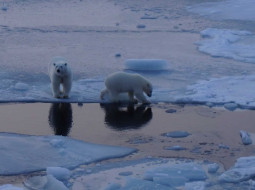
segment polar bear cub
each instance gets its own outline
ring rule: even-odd
[[[51,82],[51,86],[54,98],[68,98],[71,90],[72,84],[72,72],[70,67],[65,58],[61,57],[54,57],[49,65],[48,69]],[[63,91],[61,91],[61,84],[62,86]]]
[[[101,95],[102,96],[100,96],[102,100],[104,99],[104,95],[108,93],[111,99],[111,101],[116,102],[120,101],[118,97],[119,93],[128,93],[129,101],[133,103],[136,103],[137,101],[134,97],[135,95],[137,99],[143,103],[149,103],[149,102],[144,95],[143,92],[148,95],[147,96],[151,97],[152,93],[152,85],[147,79],[142,76],[138,74],[133,74],[122,72],[117,72],[110,75],[106,78],[105,83],[106,89],[102,90]]]

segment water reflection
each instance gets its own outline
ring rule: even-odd
[[[151,108],[146,106],[147,105],[142,105],[138,106],[130,105],[127,107],[120,106],[119,104],[101,104],[101,108],[103,108],[105,112],[105,123],[110,127],[116,130],[136,129],[140,128],[146,124],[152,119],[153,115]]]
[[[53,103],[50,108],[49,113],[48,120],[50,127],[54,130],[54,134],[57,135],[67,136],[69,133],[72,126],[73,121],[72,114],[72,107],[70,103]]]

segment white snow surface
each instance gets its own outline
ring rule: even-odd
[[[255,90],[255,75],[242,75],[244,76],[239,76],[215,78],[208,80],[204,80],[192,85],[187,88],[189,92],[187,96],[186,94],[183,98],[184,101],[188,101],[188,100],[196,102],[209,102],[216,103],[220,104],[230,102],[234,102],[242,107],[254,107],[255,105],[254,88]]]
[[[255,21],[255,16],[254,12],[255,8],[255,5],[253,0],[223,0],[225,1],[215,2],[208,2],[195,5],[191,6],[187,8],[191,12],[199,14],[203,16],[207,16],[210,18],[220,20],[244,20]]]
[[[208,29],[201,31],[202,40],[196,43],[198,46],[199,51],[209,54],[212,56],[217,57],[224,57],[234,59],[240,61],[252,63],[255,63],[255,35],[252,33],[248,31],[236,30],[224,29],[208,28]]]
[[[48,167],[58,167],[73,168],[79,165],[107,159],[125,156],[135,151],[135,149],[130,148],[101,145],[86,143],[82,141],[75,140],[67,137],[57,136],[33,136],[13,134],[4,133],[0,133],[0,141],[1,147],[0,151],[1,157],[1,163],[5,163],[0,165],[0,175],[10,175],[19,174],[36,171],[44,170]],[[59,169],[54,169],[49,173],[51,174],[55,173],[59,178],[63,171]]]

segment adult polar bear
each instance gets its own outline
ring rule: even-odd
[[[54,57],[50,63],[48,68],[49,74],[51,80],[51,84],[53,95],[56,98],[68,98],[71,90],[72,84],[72,72],[70,67],[65,58],[61,57]],[[63,90],[62,92],[60,87],[62,84],[62,88]]]
[[[152,85],[147,79],[142,76],[138,74],[133,74],[122,72],[117,72],[110,75],[106,78],[105,83],[106,89],[104,89],[101,93],[101,99],[104,99],[105,94],[109,93],[112,102],[116,102],[120,101],[118,95],[121,93],[128,93],[129,99],[130,102],[135,103],[137,100],[134,99],[134,95],[135,95],[137,99],[141,101],[143,103],[149,103],[149,102],[145,97],[143,93],[144,91],[147,95],[147,96],[151,97],[152,93]]]

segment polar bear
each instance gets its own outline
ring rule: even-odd
[[[68,98],[71,90],[72,84],[72,72],[70,67],[65,58],[61,57],[56,57],[54,58],[53,58],[49,65],[48,69],[51,82],[51,84],[53,95],[56,98]],[[62,86],[63,91],[61,91],[61,84]]]
[[[143,93],[144,91],[147,95],[147,96],[151,97],[152,93],[152,85],[147,79],[142,76],[138,74],[133,74],[122,72],[118,72],[111,74],[106,78],[105,83],[106,88],[105,89],[101,91],[101,98],[103,101],[105,94],[109,93],[108,94],[110,95],[111,101],[116,102],[120,101],[118,97],[119,93],[128,93],[129,100],[131,103],[135,103],[138,101],[134,98],[134,94],[135,95],[137,99],[143,103],[150,103],[145,97]]]

